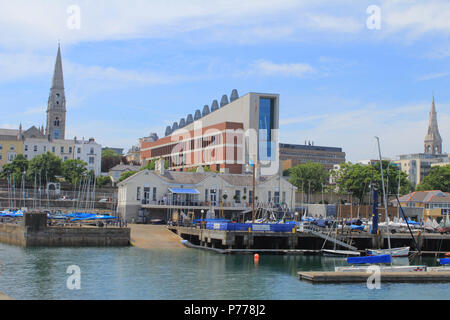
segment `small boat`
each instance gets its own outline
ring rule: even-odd
[[[381,249],[366,249],[366,254],[369,256],[390,255],[393,257],[408,257],[409,253],[410,247],[399,247],[401,248]]]
[[[343,257],[354,256],[360,256],[360,252],[347,250],[336,250],[326,249],[322,249],[321,251],[323,256]]]
[[[427,266],[392,266],[392,259],[391,255],[379,255],[375,256],[355,257],[347,257],[347,262],[353,266],[335,267],[335,272],[367,272],[370,268],[374,266],[378,266],[381,272],[422,272],[427,271]],[[354,266],[354,264],[358,264],[363,266]],[[391,264],[391,265],[381,265],[383,264]]]
[[[442,258],[439,260],[440,266],[436,267],[429,267],[428,266],[427,271],[438,272],[450,272],[450,258]]]

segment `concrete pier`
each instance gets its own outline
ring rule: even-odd
[[[168,226],[168,229],[184,239],[189,241],[195,245],[205,246],[227,250],[231,251],[236,249],[241,250],[267,249],[276,250],[301,250],[320,251],[322,248],[327,249],[333,249],[334,243],[327,241],[311,232],[281,232],[259,231],[230,231],[205,229],[197,227],[175,226]],[[387,238],[383,234],[373,235],[364,232],[358,233],[348,233],[340,234],[338,239],[342,242],[346,242],[357,250],[361,251],[372,248],[388,248]],[[434,253],[439,252],[450,252],[450,235],[434,233],[417,235],[416,232],[415,237],[422,250]],[[411,251],[415,251],[414,242],[409,233],[398,233],[390,235],[391,247],[398,247],[411,246]],[[338,244],[337,249],[341,249]]]
[[[48,226],[47,221],[47,215],[44,213],[25,213],[22,222],[17,224],[9,223],[0,223],[0,242],[8,244],[17,245],[27,247],[69,247],[92,246],[128,246],[130,242],[130,229],[128,228],[87,226],[77,227]]]
[[[315,283],[365,283],[372,274],[373,273],[359,272],[335,272],[331,271],[329,272],[299,272],[298,274],[299,280],[303,280]],[[424,272],[380,272],[380,282],[406,282],[410,283],[419,282],[423,283],[426,282],[450,282],[450,272],[431,272],[428,271]]]

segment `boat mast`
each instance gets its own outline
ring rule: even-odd
[[[379,138],[378,137],[374,137],[377,139],[378,147],[380,162],[380,166],[382,183],[383,193],[383,197],[385,212],[386,229],[387,233],[388,244],[388,248],[391,249],[390,237],[389,226],[389,221],[387,209],[387,203],[385,187],[384,182],[384,176],[382,163],[382,159],[380,147]]]

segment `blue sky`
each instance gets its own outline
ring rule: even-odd
[[[141,137],[153,132],[163,135],[166,126],[226,94],[236,88],[240,95],[250,92],[280,93],[280,142],[303,144],[306,139],[318,145],[343,147],[349,161],[377,158],[375,134],[380,137],[384,156],[391,157],[407,153],[422,152],[433,91],[435,96],[439,127],[446,152],[450,133],[450,94],[448,87],[450,76],[450,4],[445,1],[320,1],[269,0],[185,1],[102,1],[0,1],[0,29],[5,31],[0,37],[0,128],[17,128],[20,122],[26,127],[45,124],[45,113],[57,47],[58,38],[61,42],[67,101],[67,137],[94,137],[104,145],[129,149]],[[371,14],[366,11],[371,4],[380,7],[380,29],[369,29],[366,23]],[[75,16],[70,5],[76,5],[80,10],[79,28],[71,29],[66,24]]]

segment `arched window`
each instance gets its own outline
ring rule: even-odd
[[[57,127],[61,126],[60,125],[60,121],[58,117],[56,117],[54,122],[54,126]]]

